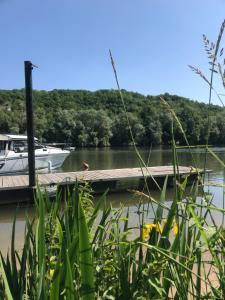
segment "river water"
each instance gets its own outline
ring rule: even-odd
[[[139,167],[139,160],[133,148],[118,148],[114,149],[110,148],[96,149],[78,149],[71,153],[64,163],[61,169],[56,171],[76,171],[82,169],[82,162],[85,161],[89,164],[90,170],[101,169],[109,169],[131,167]],[[16,236],[16,242],[18,249],[22,243],[24,231],[24,224],[26,216],[32,217],[34,213],[33,205],[21,204],[19,206],[11,205],[1,206],[0,213],[0,249],[4,254],[9,247],[13,218],[16,211],[17,215]],[[138,149],[142,158],[148,166],[168,165],[172,165],[172,152],[170,148],[158,147],[150,149],[144,148]],[[132,226],[136,224],[138,219],[137,208],[140,201],[140,197],[130,193],[110,194],[108,200],[115,207],[119,207],[121,202],[123,205],[129,207]],[[192,149],[192,155],[188,149],[178,149],[178,155],[179,165],[204,167],[205,159],[205,150],[202,148]],[[224,171],[223,167],[215,158],[208,154],[206,167],[213,171],[207,176],[207,181],[219,184],[223,184],[224,180]],[[205,190],[214,196],[213,200],[215,205],[222,208],[224,199],[224,191],[222,187],[206,186]],[[215,147],[211,149],[223,162],[225,159],[225,147]],[[168,188],[167,194],[168,206],[173,196],[173,190]],[[159,191],[152,191],[150,195],[156,199],[159,198]],[[221,217],[221,213],[217,213],[217,219],[220,223]],[[150,214],[147,221],[154,217]]]

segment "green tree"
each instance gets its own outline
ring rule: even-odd
[[[142,144],[145,145],[160,145],[162,142],[162,125],[160,121],[159,115],[156,108],[151,106],[151,104],[146,107],[143,108],[140,114],[143,125],[145,129],[145,133],[142,140]]]
[[[132,143],[132,139],[131,134],[127,120],[127,118],[125,114],[121,114],[114,118],[112,129],[113,135],[111,139],[111,145],[116,146],[122,146],[129,145]],[[139,122],[138,118],[131,113],[127,113],[131,130],[136,144],[140,144],[143,139],[145,131],[143,125]]]
[[[111,120],[104,111],[101,110],[99,111],[92,109],[90,110],[83,110],[76,113],[75,117],[76,123],[76,127],[73,134],[73,138],[76,145],[84,147],[85,146],[90,146],[95,147],[99,146],[101,147],[110,145],[109,141],[112,135],[111,128]]]

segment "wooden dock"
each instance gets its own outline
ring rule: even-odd
[[[66,186],[74,184],[76,181],[81,182],[89,182],[98,193],[108,188],[112,191],[120,190],[124,190],[125,188],[121,182],[131,182],[131,188],[133,183],[135,188],[141,188],[145,177],[149,182],[152,181],[152,185],[156,187],[155,179],[159,183],[163,182],[167,175],[171,180],[174,176],[173,166],[155,166],[157,167],[137,168],[128,168],[118,169],[100,170],[56,173],[37,174],[37,182],[41,187]],[[28,175],[15,175],[11,176],[0,176],[0,203],[4,197],[12,195],[16,196],[18,192],[26,193],[30,189],[28,185],[29,180]],[[191,177],[196,176],[198,172],[203,173],[203,171],[198,171],[191,167],[179,166],[179,175],[185,177],[183,176],[191,175]]]

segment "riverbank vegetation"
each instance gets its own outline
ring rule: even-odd
[[[45,142],[67,142],[79,147],[125,146],[132,144],[132,141],[120,97],[117,90],[101,90],[94,92],[82,90],[78,91],[66,90],[55,90],[51,91],[34,91],[35,135]],[[123,91],[123,95],[131,127],[136,144],[144,146],[155,145],[166,145],[171,144],[170,117],[159,96],[144,96],[138,93]],[[210,119],[211,127],[209,135],[209,144],[220,145],[225,143],[225,108],[219,106],[211,105],[209,110],[206,104],[193,101],[175,95],[163,94],[163,98],[175,112],[181,122],[187,137],[193,145],[199,144],[206,144],[208,112],[210,115]],[[0,90],[0,132],[25,133],[26,128],[25,117],[25,103],[24,90]],[[174,127],[174,133],[176,142],[182,145],[185,144],[183,136],[180,132],[178,127]]]
[[[217,208],[212,204],[213,196],[202,192],[202,178],[198,178],[193,184],[191,190],[186,189],[188,177],[176,183],[172,205],[166,202],[167,179],[166,178],[159,199],[153,199],[148,193],[138,192],[139,200],[135,211],[131,212],[122,206],[117,209],[113,209],[108,202],[105,193],[94,206],[89,186],[80,187],[76,186],[63,198],[59,192],[53,202],[49,201],[48,196],[38,191],[36,202],[36,213],[33,220],[26,219],[23,249],[15,249],[15,239],[16,217],[14,221],[12,233],[11,250],[7,256],[0,255],[0,298],[9,300],[36,299],[143,299],[225,299],[224,261],[225,257],[225,234],[223,224],[219,224],[214,216],[218,213],[224,216],[225,210]],[[130,224],[132,214],[136,214],[137,224]]]

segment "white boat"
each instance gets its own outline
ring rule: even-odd
[[[23,135],[0,134],[0,175],[4,175],[8,173],[16,173],[21,172],[26,173],[28,170],[28,151],[27,136]],[[70,151],[54,147],[47,146],[43,145],[35,138],[35,168],[38,170],[50,168],[53,169],[59,168],[63,163],[67,156],[69,155]]]

